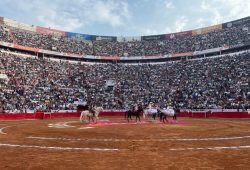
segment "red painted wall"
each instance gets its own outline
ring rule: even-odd
[[[206,118],[204,117],[211,118],[250,118],[250,114],[247,113],[249,112],[181,112],[176,115],[179,117],[185,117],[202,118]],[[30,114],[31,113],[23,113],[9,114],[5,114],[7,113],[0,114],[0,120],[6,120],[25,119],[41,119],[45,118],[46,119],[50,117],[50,115],[44,115],[43,111]],[[59,112],[57,113],[53,113],[51,114],[51,118],[57,118],[74,117],[78,117],[80,116],[80,112]],[[100,116],[124,116],[124,112],[102,112],[101,111]]]
[[[181,112],[177,115],[180,117],[187,117],[202,118],[206,118],[204,117],[209,118],[250,118],[250,114],[247,113],[249,112]]]

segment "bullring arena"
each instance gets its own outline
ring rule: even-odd
[[[151,35],[133,36],[116,36],[96,33],[86,34],[66,31],[69,25],[79,25],[80,32],[81,20],[64,19],[64,15],[74,16],[68,10],[76,11],[65,1],[50,1],[42,11],[48,17],[36,16],[46,25],[57,26],[50,19],[65,23],[65,30],[43,27],[19,22],[15,20],[0,16],[0,169],[25,170],[53,169],[58,170],[97,169],[112,170],[150,170],[179,169],[183,170],[206,169],[220,170],[224,169],[241,170],[249,169],[250,161],[250,53],[250,16],[231,18],[236,20],[228,21],[223,23],[185,31]],[[106,3],[111,3],[117,8],[122,5],[126,11],[126,1],[104,0],[90,2],[102,5],[95,10],[90,7],[77,10],[83,12],[89,8],[91,15],[100,12],[97,21],[107,18],[113,22],[117,22],[115,17],[110,18],[105,15],[113,11]],[[185,14],[171,26],[182,28],[190,21],[197,27],[198,20],[202,21],[206,16],[195,19],[186,20]],[[157,13],[161,14],[158,9],[150,10],[155,5],[149,5],[150,11],[143,12],[141,18],[154,19],[152,27],[157,28],[156,17],[147,17],[143,15]],[[57,19],[55,10],[49,10],[49,4],[57,4],[63,15]],[[213,8],[202,0],[201,9],[212,12]],[[29,4],[22,13],[32,15],[36,14]],[[127,27],[133,31],[133,23],[128,22],[118,28]],[[114,30],[101,24],[92,28]],[[1,2],[6,9],[21,2],[12,2],[11,6]],[[192,5],[190,14],[196,14],[193,7],[196,3],[188,3]],[[141,117],[141,121],[136,121],[143,113],[147,118]],[[177,7],[175,16],[179,16],[180,11]],[[164,0],[167,6],[171,8],[171,4]],[[216,2],[216,6],[220,6],[222,2]],[[84,7],[87,1],[78,6]],[[237,10],[247,5],[242,4]],[[107,7],[110,11],[106,11],[103,7]],[[29,21],[34,23],[36,18]],[[68,8],[61,11],[61,7]],[[151,119],[157,115],[156,120]],[[166,122],[160,121],[168,118]],[[167,20],[163,19],[161,24]],[[245,10],[247,15],[249,10]],[[133,119],[129,120],[130,115]]]
[[[248,169],[250,158],[250,126],[249,119],[225,119],[206,118],[208,119],[197,118],[179,117],[177,121],[169,120],[169,122],[164,124],[158,121],[147,120],[143,119],[139,122],[132,121],[127,122],[122,115],[116,116],[100,116],[97,123],[80,123],[79,118],[74,115],[73,117],[64,118],[40,119],[28,119],[6,120],[0,121],[0,148],[1,154],[0,169],[106,169]]]

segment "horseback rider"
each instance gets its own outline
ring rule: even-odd
[[[134,104],[133,108],[133,112],[136,112],[138,109],[138,104]]]
[[[93,114],[93,117],[95,117],[95,104],[94,103],[90,103],[88,110],[89,112]]]
[[[156,105],[152,102],[150,102],[148,106],[148,110],[152,116],[154,120],[155,120],[155,119],[157,115],[158,109],[157,111]]]
[[[138,106],[138,110],[143,111],[143,107],[142,103],[139,103]]]
[[[125,115],[125,117],[129,122],[129,118],[131,120],[133,119],[130,117],[135,116],[136,118],[136,122],[138,118],[139,122],[140,120],[140,111],[142,110],[139,110],[139,107],[137,103],[135,103],[134,105],[133,103],[131,110],[127,111]]]
[[[148,106],[148,109],[152,109],[153,107],[153,102],[150,102]]]

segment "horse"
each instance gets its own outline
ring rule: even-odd
[[[143,118],[145,118],[149,119],[149,117],[152,117],[155,121],[158,112],[157,109],[153,108],[147,108],[149,109],[144,109],[143,114]]]
[[[173,118],[173,120],[177,120],[177,116],[176,112],[173,108],[169,107],[168,108],[158,109],[158,112],[160,117],[160,121],[163,121],[164,124],[166,119],[166,121],[168,121],[167,118],[169,116]]]
[[[125,118],[129,123],[129,120],[132,120],[132,116],[135,116],[136,118],[136,123],[138,118],[139,121],[141,121],[140,118],[141,113],[143,113],[143,111],[142,107],[138,107],[138,108],[139,109],[135,110],[132,109],[125,112]]]
[[[101,107],[96,107],[95,106],[94,111],[93,113],[88,110],[82,111],[80,117],[80,122],[87,121],[87,117],[88,119],[88,121],[89,123],[91,118],[93,122],[97,123],[98,118],[99,114],[99,113],[103,111],[103,108]]]

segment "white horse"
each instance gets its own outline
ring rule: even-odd
[[[167,120],[168,115],[169,117],[173,117],[173,120],[176,120],[177,118],[176,112],[173,108],[169,107],[167,108],[159,109],[160,113],[160,120],[162,120],[165,124],[165,120]]]
[[[144,109],[143,114],[143,118],[145,118],[149,119],[149,117],[153,117],[155,121],[156,116],[158,112],[156,108],[146,108],[148,109]]]
[[[95,107],[94,110],[94,114],[90,112],[89,111],[89,110],[82,111],[80,117],[80,122],[87,121],[87,117],[88,118],[88,122],[90,122],[90,118],[91,118],[93,122],[97,123],[98,118],[99,114],[99,113],[103,111],[103,108],[101,107]]]

